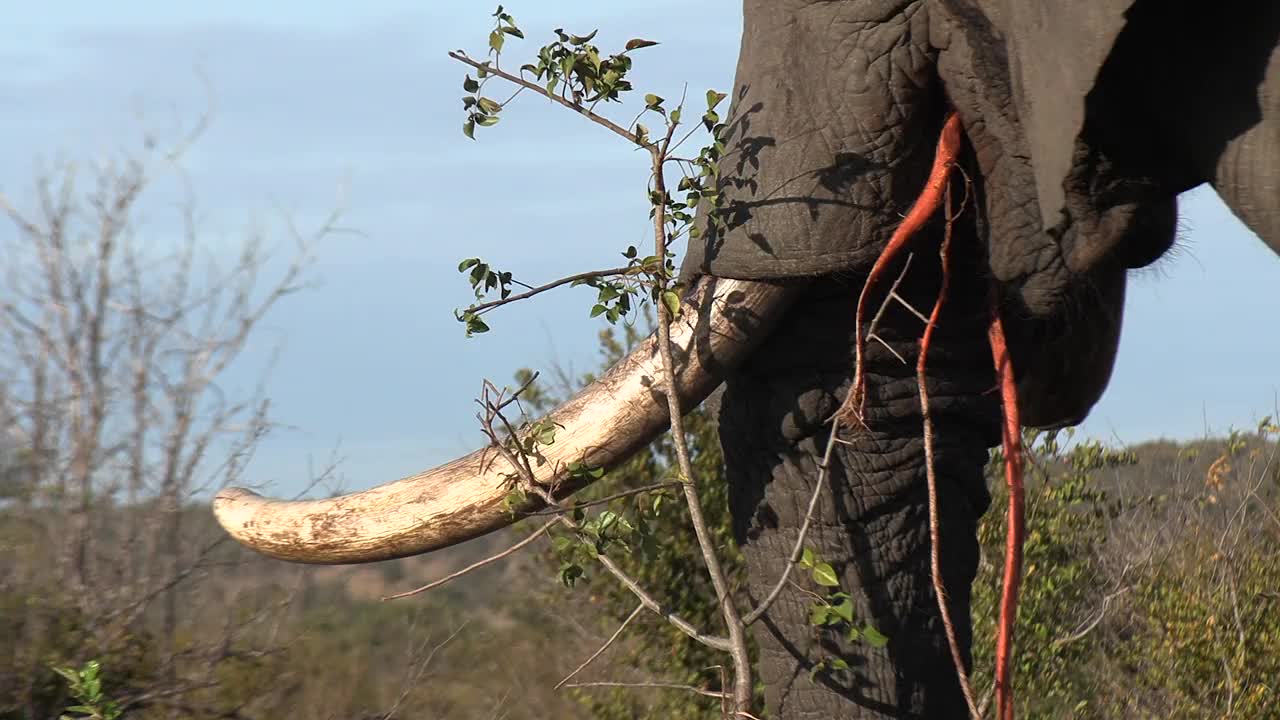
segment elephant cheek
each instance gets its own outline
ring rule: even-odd
[[[1047,317],[1035,317],[1011,311],[1007,306],[1003,311],[1016,375],[1023,423],[1027,426],[1048,429],[1063,427],[1080,423],[1100,398],[1110,379],[1117,353],[1121,329],[1126,281],[1123,268],[1093,274],[1092,282],[1074,289],[1058,313]]]

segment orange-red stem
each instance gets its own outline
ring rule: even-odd
[[[859,297],[855,318],[855,347],[857,351],[852,390],[839,415],[847,421],[862,422],[865,396],[865,368],[864,357],[865,339],[863,335],[867,301],[871,290],[916,232],[920,230],[941,204],[950,171],[960,151],[962,132],[959,116],[953,112],[946,119],[938,143],[933,164],[924,188],[872,267]]]
[[[989,338],[1003,405],[1002,443],[1005,459],[1005,477],[1009,492],[1009,500],[1005,563],[996,651],[996,708],[998,720],[1013,720],[1014,714],[1010,661],[1021,576],[1024,534],[1023,448],[1021,442],[1021,428],[1015,378],[997,303],[993,292],[990,311]]]

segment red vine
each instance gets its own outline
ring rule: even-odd
[[[924,428],[931,536],[931,568],[938,604],[964,696],[974,718],[979,717],[955,636],[940,572],[936,474],[933,461],[932,425],[929,412],[926,382],[927,356],[937,321],[946,298],[949,281],[948,255],[952,223],[948,182],[960,149],[962,129],[958,116],[952,112],[944,122],[933,164],[924,188],[872,267],[860,294],[855,315],[855,368],[852,386],[834,420],[849,427],[864,427],[866,373],[864,359],[866,339],[863,334],[867,300],[872,289],[915,234],[947,198],[946,230],[940,252],[943,282],[921,341],[917,370]],[[1005,562],[996,645],[995,689],[998,720],[1014,720],[1010,662],[1020,583],[1024,534],[1023,453],[1016,385],[993,283],[990,298],[988,336],[1002,399],[1002,445],[1005,458],[1005,475],[1009,493]]]
[[[958,115],[951,113],[945,121],[936,150],[934,161],[924,188],[874,264],[866,280],[858,301],[855,318],[855,341],[856,353],[853,385],[848,396],[837,414],[847,427],[863,427],[863,413],[865,401],[865,377],[863,328],[867,301],[871,290],[892,263],[906,246],[911,237],[920,230],[941,204],[950,171],[960,150],[962,130]]]
[[[1009,496],[1005,563],[996,651],[995,691],[997,717],[1001,720],[1013,720],[1014,716],[1010,661],[1021,576],[1025,518],[1023,476],[1023,450],[1021,440],[1021,428],[1016,383],[997,302],[997,297],[993,287],[990,305],[990,323],[988,333],[1003,405],[1002,443],[1005,460],[1005,475]]]

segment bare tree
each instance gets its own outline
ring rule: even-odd
[[[37,178],[31,200],[22,207],[0,194],[0,208],[11,222],[11,231],[0,236],[4,284],[0,296],[0,434],[5,447],[0,522],[12,530],[17,548],[4,588],[44,602],[31,604],[14,644],[25,687],[4,688],[32,717],[46,658],[34,650],[55,618],[73,618],[79,633],[63,652],[68,663],[99,657],[125,659],[145,636],[152,670],[132,672],[120,698],[126,705],[158,707],[169,716],[197,714],[192,692],[218,684],[217,666],[270,651],[261,625],[271,623],[282,602],[266,603],[235,615],[202,602],[201,583],[223,563],[243,560],[200,515],[187,512],[192,502],[228,484],[245,482],[244,472],[260,441],[273,428],[262,386],[240,398],[219,385],[242,356],[255,329],[280,300],[303,287],[314,243],[334,230],[333,217],[309,234],[290,226],[280,257],[273,257],[261,231],[251,231],[237,248],[201,243],[195,201],[179,161],[202,125],[166,152],[149,136],[140,148],[82,171],[71,164]],[[174,212],[174,233],[148,237],[138,230],[143,197],[162,172],[177,180],[185,195]],[[228,614],[213,634],[179,632],[187,620],[219,611]]]

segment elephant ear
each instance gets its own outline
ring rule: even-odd
[[[1006,39],[1012,99],[1022,123],[1031,160],[1043,228],[1058,226],[1067,203],[1064,184],[1072,168],[1077,139],[1084,128],[1086,99],[1126,22],[1126,14],[1134,0],[1107,0],[1044,2],[1024,2],[1008,1],[992,19]]]

